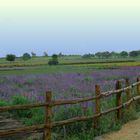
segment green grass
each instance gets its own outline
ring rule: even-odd
[[[56,73],[65,73],[82,72],[90,72],[94,70],[95,69],[115,69],[120,67],[129,66],[140,66],[140,62],[138,61],[136,62],[131,62],[115,63],[111,63],[95,64],[85,64],[69,65],[62,65],[52,66],[46,65],[30,67],[14,68],[0,68],[0,75],[18,75],[35,74],[39,74]]]
[[[45,66],[31,67],[27,67],[20,69],[6,69],[0,70],[0,75],[4,76],[5,74],[5,76],[8,75],[19,75],[34,74],[39,74],[54,73],[61,73],[65,72],[63,73],[72,72],[81,72],[88,71],[88,68],[81,69],[81,67],[73,66],[63,66],[59,65],[57,66]]]
[[[17,58],[16,61],[11,63],[7,61],[3,58],[0,59],[0,75],[17,75],[36,74],[57,73],[61,73],[84,72],[89,72],[95,69],[112,69],[125,66],[140,66],[140,58],[134,59],[135,58],[130,59],[132,58],[118,59],[120,58],[114,59],[99,59],[95,58],[89,59],[84,59],[80,57],[82,56],[67,56],[59,58],[59,65],[57,66],[49,66],[48,63],[49,59],[51,59],[51,57],[37,57],[27,61],[23,61],[21,58]]]
[[[80,56],[66,56],[62,57],[59,57],[59,63],[61,64],[82,63],[91,63],[106,62],[125,61],[129,62],[130,61],[140,61],[140,58],[127,58],[121,59],[123,58],[106,59],[90,58],[92,59],[84,59]],[[11,62],[6,61],[5,58],[0,58],[0,67],[10,67],[15,66],[19,67],[30,66],[45,65],[47,65],[49,60],[52,58],[50,57],[37,57],[33,58],[27,61],[24,61],[20,58],[16,58],[16,61],[11,63]]]

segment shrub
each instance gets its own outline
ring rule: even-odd
[[[54,60],[49,60],[48,64],[51,65],[58,65],[58,61]]]
[[[49,60],[48,64],[51,65],[58,65],[59,64],[58,57],[55,53],[53,56],[52,54],[52,58],[53,59]]]
[[[3,107],[1,106],[6,106],[7,104],[7,102],[2,100],[0,100],[0,106]]]
[[[11,111],[12,114],[17,118],[21,119],[23,123],[24,124],[28,126],[37,124],[41,124],[44,123],[45,118],[44,111],[43,109],[39,108],[32,108],[34,109],[21,110]],[[12,100],[12,103],[10,104],[15,105],[23,105],[33,103],[26,98],[22,96],[14,96]]]
[[[28,126],[39,124],[43,124],[45,119],[45,115],[44,110],[43,108],[34,108],[34,110],[33,108],[31,112],[32,114],[31,118],[25,117],[22,119],[24,124]]]
[[[32,117],[32,110],[30,109],[26,110],[20,110],[12,111],[13,114],[17,117],[21,118],[25,117],[29,118]],[[28,99],[22,96],[14,96],[12,100],[12,105],[22,105],[31,103]]]
[[[69,125],[67,125],[63,127],[59,127],[54,129],[54,133],[55,131],[56,133],[61,135],[61,138],[59,139],[62,139],[62,136],[66,135],[64,134],[64,130],[67,136],[72,136],[76,134],[82,133],[90,129],[91,127],[91,121],[85,121],[87,122],[82,122],[78,123],[80,122],[73,123]],[[57,111],[54,116],[54,120],[57,121],[65,120],[71,118],[76,117],[84,115],[82,114],[84,113],[82,108],[78,105],[74,105],[73,107],[71,106],[65,108],[65,107],[58,108],[60,109],[58,110]],[[91,111],[90,113],[90,110],[87,110],[87,115],[90,115]]]

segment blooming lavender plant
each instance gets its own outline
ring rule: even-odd
[[[1,99],[10,100],[12,96],[19,95],[25,96],[26,97],[32,100],[34,100],[38,102],[44,102],[45,91],[50,90],[53,92],[53,98],[56,99],[71,99],[75,98],[91,96],[94,95],[95,85],[98,84],[101,86],[102,91],[107,91],[113,89],[114,89],[116,80],[121,79],[123,79],[127,77],[131,79],[131,83],[132,82],[136,81],[136,77],[140,75],[140,67],[122,67],[124,68],[116,69],[96,70],[91,71],[93,72],[87,73],[82,72],[80,73],[64,73],[36,75],[15,76],[6,76],[0,77],[0,97]]]

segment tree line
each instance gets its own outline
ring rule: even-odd
[[[103,52],[98,52],[94,54],[90,54],[89,52],[89,54],[85,54],[81,57],[86,58],[93,58],[91,57],[98,58],[127,58],[131,57],[135,58],[136,57],[140,57],[140,50],[138,50],[134,51],[126,52],[128,51],[117,52],[113,52],[115,51],[111,52],[107,51]]]
[[[131,57],[135,58],[140,57],[140,50],[134,50],[136,51],[132,51],[128,52],[127,51],[117,52],[111,52],[107,51],[103,52],[98,52],[94,54],[85,54],[81,57],[84,58],[88,59],[91,58],[97,58],[101,59],[106,58],[106,59],[110,58],[114,59],[112,58],[127,58]],[[58,57],[61,57],[68,56],[61,53],[58,54],[53,54],[51,58],[48,63],[50,65],[56,65],[60,62],[58,62]],[[32,54],[26,53],[24,53],[20,58],[25,61],[30,60],[32,58],[33,58],[37,57],[36,53],[32,52],[30,53]],[[12,54],[7,54],[6,56],[6,60],[11,62],[14,61],[15,61],[16,57],[16,55]],[[48,56],[47,52],[44,52],[43,55],[43,57],[48,57]],[[73,55],[68,55],[71,56]]]

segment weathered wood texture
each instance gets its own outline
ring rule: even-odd
[[[130,100],[132,96],[131,89],[127,89],[129,90],[126,90],[127,101],[129,101]],[[130,86],[130,82],[128,78],[127,78],[125,82],[126,82],[126,87],[129,87]],[[130,104],[127,109],[128,109],[128,112],[132,111],[131,108],[131,104]]]
[[[100,98],[97,98],[95,101],[95,112],[96,114],[100,114],[101,112],[101,102]],[[101,90],[99,85],[96,85],[95,88],[95,93],[97,97],[100,97],[101,95]],[[97,127],[99,124],[99,117],[96,118],[92,121],[94,122],[93,127],[96,128],[97,128]]]
[[[46,103],[47,103],[50,105],[46,106],[46,125],[48,126],[45,131],[44,134],[44,140],[51,140],[51,131],[52,125],[51,127],[52,123],[51,125],[52,119],[51,121],[52,115],[52,107],[51,107],[52,93],[50,92],[46,92]]]
[[[131,94],[131,89],[130,89],[126,90],[127,101],[128,99],[129,101],[132,95]],[[130,86],[130,82],[129,79],[126,79],[126,87],[129,87]]]
[[[138,85],[137,83],[137,90],[137,94],[140,95],[140,85],[139,81],[140,83],[140,77],[137,78],[137,82],[138,84],[139,83]]]
[[[118,106],[122,105],[122,97],[121,96],[122,92],[118,92],[116,96],[116,106]],[[122,108],[119,108],[117,111],[117,118],[118,120],[121,119],[122,112]],[[122,82],[118,81],[116,83],[116,90],[121,89],[122,85],[121,87],[121,83]]]

